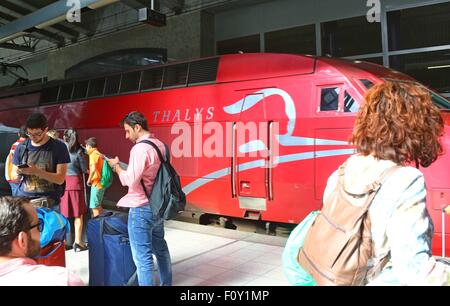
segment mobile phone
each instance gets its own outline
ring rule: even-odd
[[[26,168],[31,167],[27,164],[22,164],[17,166],[19,167],[17,168]]]

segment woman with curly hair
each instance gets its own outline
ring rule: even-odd
[[[363,283],[371,285],[450,284],[450,274],[448,266],[434,260],[431,254],[431,244],[433,233],[433,224],[426,207],[426,193],[424,177],[418,166],[427,167],[434,162],[443,151],[440,141],[444,128],[444,124],[438,108],[434,105],[428,92],[424,87],[408,82],[387,81],[371,88],[366,95],[365,101],[357,116],[350,142],[356,147],[356,153],[347,160],[342,171],[337,170],[329,177],[324,194],[324,207],[330,203],[326,199],[335,191],[341,175],[342,188],[348,195],[361,195],[373,182],[377,182],[388,169],[392,169],[373,199],[368,210],[372,247],[372,257],[368,260],[367,267],[377,266],[378,270],[366,276]]]

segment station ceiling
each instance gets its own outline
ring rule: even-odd
[[[98,30],[97,25],[94,21],[97,11],[113,4],[121,3],[129,10],[137,10],[144,7],[150,7],[151,0],[79,0],[83,22],[68,22],[66,18],[67,11],[71,8],[67,3],[73,3],[77,0],[34,0],[30,1],[18,0],[0,0],[0,62],[14,62],[9,60],[14,54],[21,53],[32,54],[44,44],[48,47],[59,48],[76,43],[82,39],[90,38],[96,35]],[[214,13],[233,8],[257,4],[269,0],[154,0],[155,9],[157,9],[168,17],[195,10],[204,9]]]

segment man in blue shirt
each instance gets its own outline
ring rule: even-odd
[[[13,166],[12,175],[21,176],[21,181],[16,195],[33,199],[31,202],[36,206],[42,206],[54,209],[59,210],[60,199],[64,193],[65,179],[68,163],[70,163],[70,158],[67,147],[63,142],[51,138],[47,135],[48,125],[46,117],[41,113],[33,113],[28,118],[26,124],[26,128],[29,139],[17,147],[13,157]]]

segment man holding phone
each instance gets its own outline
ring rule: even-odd
[[[21,177],[20,185],[17,191],[17,196],[27,197],[32,199],[32,203],[36,206],[42,206],[54,209],[59,211],[59,203],[64,191],[65,178],[67,169],[67,165],[70,161],[69,153],[65,144],[61,141],[50,138],[47,134],[48,128],[47,119],[42,113],[33,113],[28,118],[26,124],[26,129],[29,139],[19,145],[14,153],[13,160],[13,172],[17,177]]]

